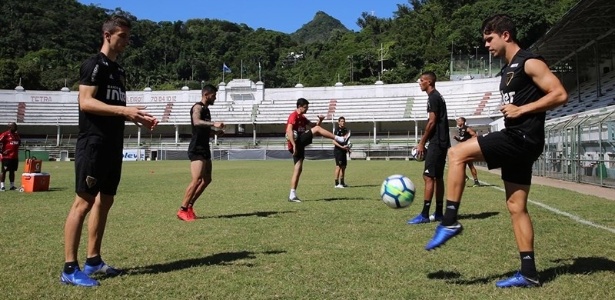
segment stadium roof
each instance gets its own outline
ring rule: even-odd
[[[563,16],[561,20],[550,29],[546,34],[530,47],[532,51],[543,56],[550,65],[555,65],[568,60],[573,57],[576,52],[581,52],[595,43],[611,43],[607,54],[611,55],[611,51],[614,38],[604,39],[615,34],[615,1],[611,0],[581,0]]]

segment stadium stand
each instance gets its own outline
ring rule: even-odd
[[[501,115],[498,109],[500,102],[499,91],[494,90],[492,91],[481,91],[472,93],[454,94],[442,94],[447,104],[447,110],[449,119],[455,119],[458,117],[465,117],[470,119],[478,117],[500,117]],[[422,96],[417,96],[415,102],[417,103],[413,108],[411,116],[412,119],[419,119],[426,118],[427,114],[427,95],[420,95]]]
[[[579,113],[592,110],[598,108],[606,107],[611,105],[615,105],[615,72],[611,72],[604,74],[600,81],[600,92],[598,90],[596,81],[587,81],[583,83],[576,88],[569,91],[569,102],[563,106],[557,108],[548,112],[548,118],[550,119]]]
[[[296,105],[297,99],[289,98],[291,99],[267,100],[257,106],[254,123],[259,124],[285,124],[290,113],[296,109]],[[335,113],[337,105],[337,101],[325,99],[308,99],[310,103],[308,112],[305,116],[312,121],[316,121],[318,115],[324,115],[327,121],[331,119]],[[333,106],[329,106],[332,104],[333,102]],[[330,110],[332,108],[332,113]]]
[[[11,122],[17,122],[22,123],[23,121],[23,115],[21,119],[18,117],[19,107],[19,103],[17,102],[8,102],[0,101],[0,123],[5,124]]]
[[[310,88],[265,89],[262,84],[255,84],[243,79],[237,84],[220,85],[216,102],[210,107],[212,119],[223,121],[227,124],[284,124],[288,116],[296,107],[296,99],[303,97],[310,101],[310,109],[307,114],[308,118],[315,121],[317,115],[325,115],[326,120],[334,120],[343,115],[354,123],[412,121],[424,121],[427,117],[426,107],[427,96],[419,88],[417,83],[367,86],[345,86]],[[28,125],[62,126],[76,126],[78,122],[78,107],[75,92],[32,91],[15,91],[5,90],[0,92],[1,121],[5,123],[12,121]],[[437,87],[447,102],[449,117],[453,119],[458,116],[489,121],[500,116],[498,109],[499,99],[495,90],[499,82],[499,78],[492,78],[467,81],[439,82]],[[161,126],[170,125],[190,125],[189,111],[192,105],[201,99],[199,91],[147,91],[129,91],[127,95],[127,105],[136,105],[145,106],[147,111],[159,119]]]
[[[230,124],[245,124],[252,123],[252,109],[253,105],[250,103],[238,104],[234,104],[231,102],[226,103],[220,102],[221,103],[215,102],[214,105],[209,106],[212,118],[212,120],[224,120],[225,123]],[[190,109],[195,102],[178,102],[174,104],[168,118],[168,123],[173,124],[179,124],[181,125],[190,124]]]
[[[78,123],[78,106],[77,102],[65,103],[30,102],[24,104],[24,112],[23,123],[38,125],[73,125]]]

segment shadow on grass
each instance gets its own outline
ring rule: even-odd
[[[238,214],[233,214],[216,216],[198,217],[197,216],[198,219],[219,218],[230,218],[251,217],[255,216],[256,217],[267,217],[282,214],[290,213],[294,213],[297,211],[259,211],[255,212]]]
[[[327,198],[312,200],[310,201],[346,201],[357,200],[361,201],[366,200],[373,200],[373,199],[362,197],[330,197],[332,198]]]
[[[473,220],[478,219],[486,219],[495,216],[499,214],[499,212],[481,212],[483,213],[471,214],[460,214],[458,218],[459,219],[469,219]]]
[[[615,261],[602,257],[577,257],[578,258],[552,260],[555,263],[561,263],[562,265],[557,266],[546,269],[539,272],[539,277],[542,284],[545,284],[554,280],[559,276],[568,274],[575,275],[589,275],[598,272],[611,272],[615,273]],[[426,276],[430,279],[434,279],[447,280],[447,283],[463,285],[486,284],[512,276],[517,272],[516,270],[502,274],[498,274],[485,277],[470,279],[458,279],[462,276],[457,272],[452,272],[442,270],[430,273]]]
[[[247,259],[256,259],[256,254],[263,254],[270,255],[286,253],[286,251],[277,250],[275,251],[268,251],[257,253],[249,251],[229,252],[220,253],[200,258],[196,258],[180,260],[164,263],[140,267],[126,269],[124,270],[127,275],[136,275],[153,274],[166,273],[191,268],[214,265],[230,265],[235,261]]]
[[[55,192],[67,190],[69,188],[63,187],[52,187],[54,188],[50,188],[47,190],[39,190],[34,193],[40,193]],[[11,192],[13,192],[12,190]],[[16,190],[15,192],[17,192]]]
[[[603,271],[615,273],[615,261],[609,259],[604,257],[579,257],[575,258],[553,260],[554,263],[564,263],[564,265],[550,268],[545,270],[539,271],[539,275],[542,282],[545,283],[553,281],[558,276],[564,274],[586,275]]]
[[[372,185],[369,184],[365,185],[350,185],[347,187],[344,188],[355,188],[372,187],[380,187],[380,185],[370,184]]]

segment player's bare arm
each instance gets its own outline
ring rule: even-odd
[[[290,139],[288,139],[290,142],[292,146],[294,153],[296,150],[296,145],[295,141],[293,137],[294,136],[293,131],[293,124],[287,124],[286,131],[286,136]]]
[[[225,126],[226,125],[222,122],[207,121],[200,119],[201,109],[202,111],[202,106],[198,105],[195,105],[193,109],[192,118],[192,119],[194,126],[205,127],[214,127],[215,131],[222,131],[222,130]]]
[[[425,146],[432,134],[433,136],[434,129],[436,125],[436,116],[434,112],[429,112],[429,115],[427,124],[425,128],[425,131],[419,142],[419,143],[416,148],[417,150],[417,156],[422,157],[424,156],[425,148]]]
[[[565,104],[568,100],[568,96],[566,91],[557,77],[552,73],[548,67],[542,60],[536,59],[528,59],[525,64],[525,71],[527,75],[531,77],[533,81],[546,95],[536,101],[520,107],[510,104],[504,105],[500,110],[506,118],[516,118],[525,114],[543,112]]]
[[[120,116],[124,117],[128,120],[136,123],[140,123],[151,130],[159,123],[155,117],[144,111],[145,107],[143,106],[133,106],[129,107],[108,105],[94,97],[99,87],[95,86],[79,85],[79,95],[78,99],[79,103],[79,110],[96,115],[107,116]]]
[[[467,131],[470,134],[471,138],[476,137],[477,135],[476,131],[469,127],[468,126]]]

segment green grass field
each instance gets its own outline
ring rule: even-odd
[[[59,277],[63,261],[63,223],[74,197],[73,164],[68,162],[45,162],[42,169],[51,174],[51,191],[35,193],[0,192],[0,295],[5,299],[129,299],[529,299],[614,299],[615,292],[615,232],[586,225],[533,204],[528,205],[535,224],[537,264],[544,287],[532,289],[496,289],[494,282],[518,270],[519,260],[506,207],[499,176],[479,171],[480,179],[494,186],[467,188],[460,210],[460,220],[465,226],[464,233],[436,251],[428,252],[422,248],[432,236],[435,224],[409,226],[405,221],[420,212],[423,189],[422,164],[410,161],[350,161],[346,179],[351,188],[333,189],[333,161],[306,161],[298,192],[304,203],[286,202],[292,165],[291,161],[214,161],[214,180],[194,208],[201,219],[187,224],[174,217],[189,179],[188,161],[125,162],[122,183],[112,211],[103,244],[103,257],[109,264],[128,270],[125,276],[101,279],[101,286],[92,289],[59,285]],[[551,187],[533,186],[531,199],[596,224],[615,229],[614,202]],[[404,173],[417,185],[417,201],[406,209],[393,210],[379,201],[379,187],[385,176]],[[85,262],[85,243],[83,239],[80,250],[80,265]]]

